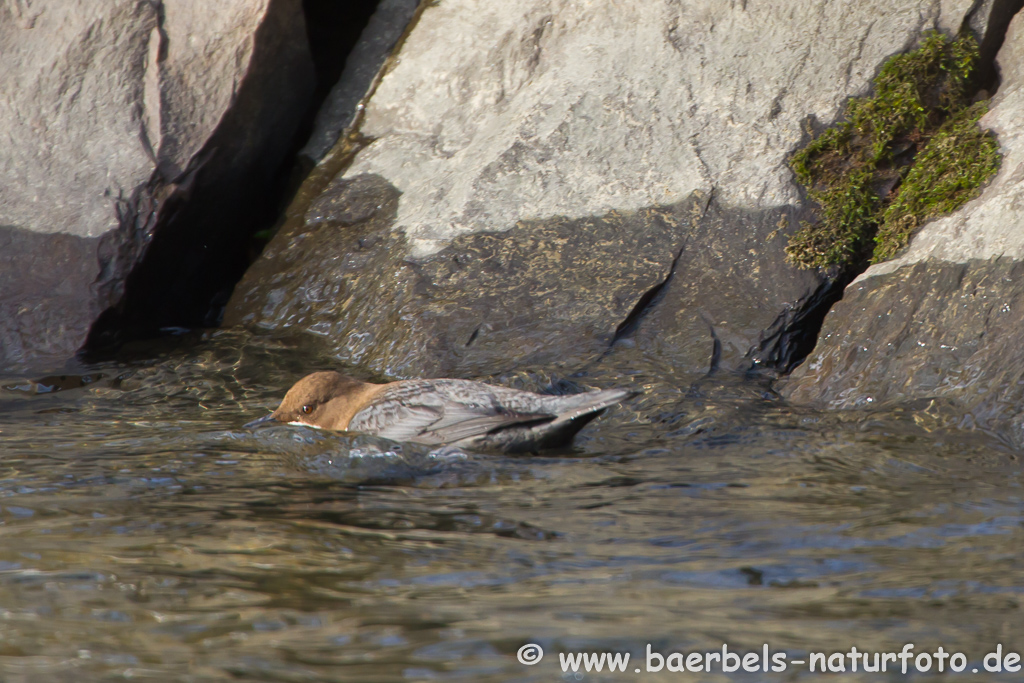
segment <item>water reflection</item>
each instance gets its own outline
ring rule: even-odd
[[[547,681],[561,678],[556,653],[575,650],[644,651],[646,643],[663,652],[729,648],[782,651],[893,651],[912,641],[919,651],[939,645],[970,654],[973,667],[997,644],[1021,651],[1022,515],[1019,456],[986,434],[947,430],[941,414],[920,406],[885,413],[829,414],[795,408],[777,399],[766,382],[735,377],[683,378],[642,358],[612,358],[585,377],[560,377],[558,369],[538,368],[491,379],[535,390],[556,378],[598,387],[633,382],[647,393],[588,425],[573,448],[536,457],[479,455],[281,426],[248,432],[240,425],[272,407],[295,378],[325,364],[286,340],[256,339],[221,331],[189,344],[53,374],[88,375],[96,381],[65,380],[61,391],[34,392],[24,378],[3,378],[0,405],[0,664],[4,681],[138,679]],[[678,680],[678,673],[587,674],[587,680]],[[549,657],[527,669],[514,656],[526,642],[540,643]],[[805,672],[777,675],[772,681],[814,678]],[[844,680],[878,680],[879,675],[846,673]]]

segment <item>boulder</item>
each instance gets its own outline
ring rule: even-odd
[[[1024,105],[1024,15],[1018,15],[1011,23],[997,61],[1002,82],[981,125],[995,130],[1004,157],[1000,171],[980,195],[953,214],[924,225],[901,256],[871,267],[848,288],[842,301],[829,312],[814,352],[781,389],[791,400],[838,408],[873,407],[911,401],[960,426],[975,426],[1002,434],[1020,448],[1024,443],[1024,288],[1024,119],[1020,114]]]
[[[0,82],[0,240],[0,365],[6,369],[61,361],[79,350],[100,313],[121,302],[127,277],[168,218],[197,187],[197,174],[206,167],[208,184],[233,173],[266,152],[267,138],[297,124],[312,84],[300,0],[245,0],[227,3],[203,3],[192,0],[68,0],[46,3],[20,1],[0,3],[0,52],[5,56]],[[264,87],[276,96],[257,98],[246,95]]]
[[[335,145],[346,130],[355,122],[361,100],[371,91],[387,59],[410,23],[419,4],[418,0],[379,0],[377,5],[367,25],[360,34],[359,40],[345,59],[345,65],[338,82],[334,85],[316,116],[311,134],[300,152],[301,157],[312,165],[320,161]]]
[[[804,213],[786,159],[818,127],[837,118],[849,96],[865,93],[885,58],[911,47],[928,28],[956,32],[975,4],[967,0],[717,2],[712,0],[582,4],[568,0],[526,0],[514,3],[450,0],[426,6],[370,99],[359,131],[367,142],[340,170],[326,162],[309,178],[287,222],[239,284],[226,310],[225,323],[306,333],[319,339],[325,354],[388,375],[477,375],[529,363],[579,368],[627,345],[697,374],[716,368],[745,369],[756,363],[788,369],[806,349],[799,328],[835,283],[786,264],[783,248]]]

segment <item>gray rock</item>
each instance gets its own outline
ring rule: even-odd
[[[76,348],[98,312],[95,307],[67,305],[70,301],[79,304],[83,299],[80,287],[97,279],[99,239],[65,234],[42,234],[0,225],[0,348],[5,369],[34,358],[49,358],[60,361]]]
[[[436,252],[462,232],[510,229],[520,218],[576,217],[676,203],[695,190],[714,191],[724,205],[772,209],[798,199],[785,159],[805,135],[802,124],[806,117],[833,121],[848,96],[865,91],[883,59],[913,44],[925,29],[936,27],[945,18],[938,2],[794,3],[663,2],[626,4],[606,13],[565,0],[536,0],[508,5],[465,0],[429,6],[404,44],[397,65],[383,80],[369,103],[361,132],[375,141],[354,159],[348,175],[375,173],[388,178],[403,194],[396,227],[406,233],[414,257]]]
[[[380,0],[371,18],[361,34],[359,41],[347,57],[342,75],[317,115],[311,136],[299,154],[315,164],[336,144],[339,138],[355,119],[361,100],[372,88],[386,60],[402,35],[413,16],[419,4],[418,0]]]
[[[313,333],[323,341],[325,353],[393,375],[485,373],[526,361],[578,367],[623,345],[634,344],[696,372],[770,359],[784,368],[793,358],[785,346],[790,324],[828,283],[785,264],[782,249],[798,222],[799,195],[786,161],[814,123],[834,121],[850,96],[865,93],[884,59],[913,45],[925,29],[957,30],[974,3],[966,0],[720,2],[716,0],[610,3],[603,9],[566,0],[531,0],[513,3],[449,0],[427,6],[368,102],[360,132],[370,141],[336,180],[313,179],[302,192],[313,202],[307,215],[296,214],[234,291],[224,322]],[[326,204],[337,204],[334,222],[324,220]],[[322,184],[331,198],[313,200]],[[367,220],[365,206],[383,207]]]
[[[296,118],[311,77],[299,0],[252,0],[215,4],[183,0],[156,2],[111,2],[104,0],[70,0],[46,3],[17,0],[0,4],[0,52],[5,56],[0,82],[0,220],[5,248],[0,253],[0,311],[0,363],[8,367],[65,358],[81,347],[94,320],[123,296],[125,277],[141,258],[169,207],[193,190],[200,168],[219,168],[225,174],[259,152],[268,129]],[[285,77],[295,86],[296,103],[269,98],[241,116],[252,126],[210,142],[227,119],[239,119],[239,96],[255,82]],[[280,48],[267,60],[253,57],[270,46]]]
[[[1000,172],[980,196],[951,215],[925,225],[900,257],[871,267],[848,288],[843,300],[827,315],[819,343],[805,364],[798,369],[782,390],[790,399],[841,408],[881,405],[910,400],[939,401],[961,423],[1004,432],[1019,445],[1024,445],[1024,350],[1020,340],[1024,310],[1024,229],[1024,119],[1019,115],[1024,105],[1024,16],[1016,16],[997,59],[1003,82],[982,124],[995,130],[1004,156]]]
[[[969,29],[978,42],[979,48],[979,65],[974,77],[981,87],[989,88],[994,84],[997,76],[994,64],[998,52],[1002,44],[1005,32],[1013,17],[1022,7],[1022,0],[974,0],[974,5],[966,17],[965,28]]]
[[[633,340],[650,354],[666,359],[678,369],[700,374],[714,369],[739,370],[750,366],[751,361],[787,370],[796,354],[805,353],[798,340],[789,339],[808,300],[828,285],[819,288],[820,276],[810,271],[797,271],[787,264],[784,251],[788,236],[799,224],[800,213],[792,206],[757,211],[722,206],[714,200],[686,237],[673,273],[656,305],[638,323]]]
[[[311,206],[306,218],[279,234],[237,288],[230,311],[242,322],[267,329],[292,328],[308,331],[325,344],[325,351],[388,376],[484,375],[501,371],[517,363],[557,363],[573,367],[598,358],[613,341],[617,322],[624,320],[643,293],[666,279],[671,269],[678,226],[701,214],[699,200],[690,200],[668,208],[590,218],[524,222],[504,233],[468,233],[458,237],[442,252],[416,260],[409,259],[404,235],[392,229],[400,200],[398,191],[377,175],[336,178]]]
[[[783,395],[793,401],[834,408],[883,408],[906,402],[960,427],[979,427],[1006,435],[1017,447],[1024,446],[1024,356],[1019,335],[1024,326],[1024,263],[1018,260],[995,258],[958,263],[940,260],[919,262],[885,275],[866,278],[848,287],[844,299],[826,318],[826,324],[815,351],[782,388]]]

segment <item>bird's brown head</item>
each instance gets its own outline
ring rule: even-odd
[[[361,408],[367,394],[367,390],[376,386],[355,380],[333,371],[323,371],[311,374],[298,381],[287,393],[278,408],[272,415],[273,419],[286,423],[298,423],[328,429],[345,429],[354,414]]]

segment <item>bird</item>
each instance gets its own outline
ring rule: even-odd
[[[273,413],[245,425],[251,427],[273,420],[285,423],[332,430],[360,432],[398,441],[515,453],[562,446],[569,444],[578,431],[607,408],[639,393],[624,389],[594,390],[572,395],[545,395],[462,379],[412,379],[380,384],[360,381],[334,371],[319,371],[300,379],[286,394],[280,405]]]

